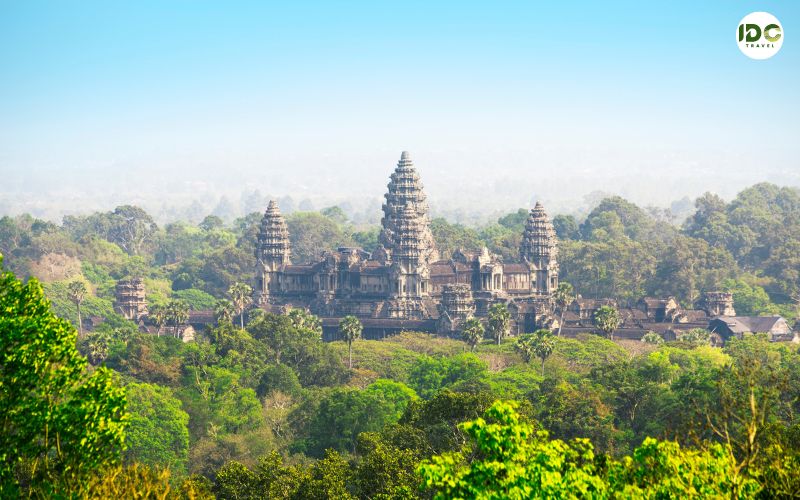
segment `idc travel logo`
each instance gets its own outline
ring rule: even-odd
[[[782,26],[776,17],[766,12],[753,12],[744,17],[737,28],[737,42],[742,53],[751,58],[760,60],[767,59],[775,55],[780,49],[785,38]]]

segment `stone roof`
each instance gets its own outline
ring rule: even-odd
[[[430,276],[454,275],[456,271],[453,265],[448,261],[438,261],[430,265]]]
[[[714,321],[721,321],[725,323],[730,331],[736,334],[751,333],[771,333],[778,330],[784,331],[788,325],[785,320],[780,316],[720,316],[713,319],[709,325],[709,329],[714,329]]]
[[[193,310],[189,312],[188,323],[195,324],[212,324],[216,323],[216,318],[213,310]]]
[[[310,273],[313,269],[314,265],[306,264],[301,265],[287,265],[282,268],[285,273],[298,274],[303,274]]]
[[[666,307],[671,301],[675,302],[674,297],[643,297],[640,302],[646,305],[650,309],[654,309]]]
[[[689,310],[684,310],[680,312],[685,316],[687,323],[693,323],[707,321],[708,319],[708,314],[705,310],[699,309],[693,309]]]
[[[530,272],[530,269],[527,264],[521,263],[508,263],[503,265],[503,272],[506,274],[526,274]]]
[[[577,304],[581,309],[596,309],[602,306],[607,306],[605,305],[616,307],[617,304],[615,300],[609,298],[597,299],[592,299],[579,297],[574,300],[573,305]]]

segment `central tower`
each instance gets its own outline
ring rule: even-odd
[[[384,203],[382,208],[384,215],[381,221],[382,225],[379,242],[392,256],[401,250],[400,227],[408,229],[408,225],[416,225],[415,232],[419,233],[419,258],[421,264],[428,265],[432,262],[438,260],[438,252],[429,226],[428,207],[422,184],[409,153],[404,150],[395,170],[391,175]]]
[[[559,268],[557,260],[557,238],[554,228],[541,204],[537,201],[534,208],[530,210],[520,247],[520,258],[530,266],[531,274],[531,290],[534,294],[550,296],[558,286],[558,274]]]

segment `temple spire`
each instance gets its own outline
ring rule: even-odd
[[[393,253],[398,249],[398,224],[413,224],[418,226],[420,259],[427,264],[438,259],[435,243],[429,226],[428,207],[420,178],[415,168],[409,152],[403,150],[395,171],[391,174],[383,208],[382,229],[379,240],[382,245]]]
[[[555,231],[541,203],[537,201],[534,207],[530,212],[526,223],[520,247],[520,258],[531,266],[532,275],[531,288],[534,293],[546,295],[552,294],[558,284],[558,274],[559,268],[557,260],[557,239]]]
[[[290,248],[288,228],[276,202],[271,200],[262,218],[256,251],[256,258],[269,266],[290,264]]]

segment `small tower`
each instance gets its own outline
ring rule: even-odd
[[[281,284],[279,276],[283,267],[290,264],[290,246],[288,228],[276,202],[271,200],[262,218],[255,254],[257,260],[254,299],[255,304],[262,305],[268,303],[270,292],[278,290]]]
[[[390,177],[390,181],[383,206],[382,230],[379,237],[379,243],[394,255],[398,243],[396,235],[401,218],[406,217],[403,213],[408,207],[418,221],[421,229],[420,244],[419,249],[422,260],[427,264],[438,259],[438,254],[433,237],[428,224],[428,207],[422,184],[409,153],[404,150],[395,170]]]
[[[117,282],[115,289],[115,311],[127,319],[137,322],[148,314],[144,281],[140,277],[127,280],[121,280]]]
[[[710,317],[719,316],[735,316],[736,314],[734,307],[733,294],[726,292],[713,291],[711,292],[706,292],[704,298],[704,303],[706,311]]]
[[[462,330],[465,322],[474,316],[476,309],[470,286],[466,284],[461,283],[459,284],[447,284],[443,285],[441,302],[439,307],[440,317],[437,326],[437,330],[442,333],[451,335]]]
[[[520,248],[520,256],[523,261],[528,263],[531,268],[531,291],[536,294],[549,295],[553,293],[558,285],[557,240],[555,231],[541,203],[537,202],[535,206],[530,212],[526,223]]]

